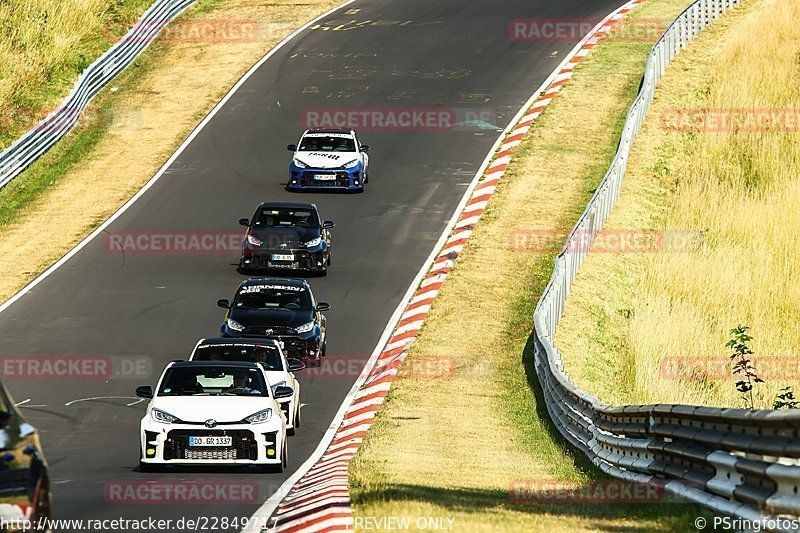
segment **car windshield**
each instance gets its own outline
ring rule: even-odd
[[[311,298],[306,287],[274,284],[265,284],[263,285],[253,285],[242,287],[234,300],[233,308],[256,309],[262,310],[267,309],[299,310],[310,311],[312,307]]]
[[[278,348],[274,346],[264,345],[210,344],[198,346],[192,358],[193,360],[204,361],[234,361],[257,362],[262,364],[265,369],[272,371],[280,371],[284,370],[280,354]]]
[[[299,147],[299,151],[304,152],[356,152],[355,140],[350,134],[309,134],[304,136]]]
[[[300,227],[319,227],[318,217],[310,209],[276,208],[261,208],[255,217],[253,224],[254,227],[265,228],[283,227],[287,228]]]
[[[198,365],[194,366],[173,367],[168,369],[162,381],[158,394],[160,396],[191,396],[202,395],[225,396],[250,396],[269,397],[269,391],[262,373],[255,368]]]

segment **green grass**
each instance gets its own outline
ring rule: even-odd
[[[113,122],[119,96],[105,88],[91,103],[85,115],[91,117],[99,117],[99,120],[82,118],[80,125],[14,180],[0,190],[0,228],[12,221],[44,192],[57,183],[76,165],[90,155],[97,144],[108,132]],[[144,76],[158,66],[159,59],[169,45],[157,40],[135,60],[134,64],[124,71],[109,83],[108,87],[119,88],[118,94],[125,94],[136,91],[138,85]],[[32,89],[29,102],[51,100],[63,93],[62,85],[73,83],[74,79],[51,78],[47,84],[43,84],[41,89]],[[183,14],[181,21],[209,12],[223,0],[199,0],[189,11]],[[80,61],[75,63],[70,69],[64,68],[64,72],[69,72],[76,77],[79,67],[88,66],[94,59],[82,56]],[[114,15],[121,20],[129,20],[133,12],[132,7],[121,9],[122,4],[116,4],[118,10]],[[100,42],[95,42],[94,49],[102,53]],[[144,4],[151,5],[152,1],[148,0]]]
[[[516,480],[590,483],[608,478],[565,442],[549,420],[533,366],[533,310],[551,275],[556,251],[511,250],[510,238],[516,231],[537,230],[551,231],[565,239],[611,163],[627,112],[637,92],[650,42],[608,41],[597,47],[591,57],[579,64],[573,80],[540,118],[516,152],[513,161],[433,307],[409,356],[413,368],[426,358],[451,355],[457,361],[457,374],[445,380],[422,380],[401,372],[349,470],[355,517],[404,516],[455,516],[462,531],[596,530],[691,531],[699,510],[691,505],[665,500],[655,504],[617,503],[523,504],[511,500],[508,489]],[[671,19],[681,12],[690,0],[651,0],[635,11],[633,17]],[[619,340],[609,336],[608,344]]]

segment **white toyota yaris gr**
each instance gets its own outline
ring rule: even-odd
[[[257,465],[268,471],[282,472],[287,464],[287,444],[286,421],[277,399],[293,396],[294,392],[290,387],[270,387],[263,368],[259,364],[246,362],[178,361],[168,364],[154,391],[149,385],[136,388],[137,396],[151,399],[141,423],[140,444],[140,470],[145,471],[167,465],[185,466],[190,465]]]
[[[273,339],[261,338],[213,338],[211,339],[201,339],[196,345],[189,359],[193,361],[238,361],[255,362],[261,365],[265,371],[269,385],[274,389],[278,387],[290,387],[295,393],[291,396],[277,400],[286,419],[287,434],[292,436],[300,426],[301,421],[300,384],[293,373],[307,368],[305,363],[298,359],[286,359],[279,342]]]

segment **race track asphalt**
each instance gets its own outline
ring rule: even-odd
[[[328,301],[328,371],[302,375],[304,425],[290,442],[290,469],[282,476],[244,472],[186,471],[145,474],[137,472],[139,422],[146,404],[133,398],[134,386],[154,383],[167,361],[186,357],[200,336],[215,336],[225,312],[214,305],[218,298],[230,298],[243,277],[235,271],[236,251],[207,254],[111,254],[105,238],[97,238],[0,316],[0,356],[13,358],[55,355],[146,361],[151,370],[104,378],[4,378],[27,419],[39,429],[51,468],[55,515],[60,518],[157,518],[249,516],[314,450],[398,304],[433,247],[499,133],[579,39],[550,42],[511,42],[508,29],[511,19],[600,19],[623,2],[612,0],[359,0],[299,35],[260,67],[207,125],[154,186],[109,227],[108,232],[240,232],[237,219],[250,216],[261,200],[315,201],[325,219],[335,220],[333,264],[328,277],[309,280],[319,301]],[[371,146],[371,180],[364,194],[292,194],[284,191],[290,157],[285,146],[298,140],[304,112],[324,109],[383,110],[389,108],[451,110],[462,124],[454,129],[378,130],[361,132],[362,140]],[[219,487],[221,482],[243,483],[256,492],[245,502],[225,502],[225,493],[200,503],[173,502],[160,496],[119,502],[111,492],[129,482],[145,482],[150,487],[186,480]],[[41,239],[58,232],[43,220]]]

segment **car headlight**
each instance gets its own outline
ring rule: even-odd
[[[351,169],[357,167],[360,162],[358,159],[349,162],[343,165],[343,168],[347,169]]]
[[[293,164],[298,167],[301,168],[308,168],[308,165],[296,158],[293,159]]]
[[[315,325],[315,321],[311,321],[296,328],[294,328],[297,332],[298,333],[306,333],[312,331]]]
[[[151,410],[151,414],[154,420],[158,422],[169,424],[176,422],[178,418],[164,411],[154,408]]]
[[[285,386],[286,386],[286,382],[287,381],[283,380],[270,385],[274,389],[278,387]]]
[[[245,329],[244,326],[232,319],[228,318],[227,321],[227,327],[235,331],[242,331]]]
[[[254,246],[258,247],[262,245],[262,241],[252,235],[247,235],[247,239],[248,243]]]
[[[304,245],[308,248],[312,248],[317,246],[321,244],[322,240],[321,236],[304,243]]]
[[[271,419],[273,411],[269,408],[260,411],[249,416],[244,419],[245,422],[252,424],[258,424],[267,422]]]

